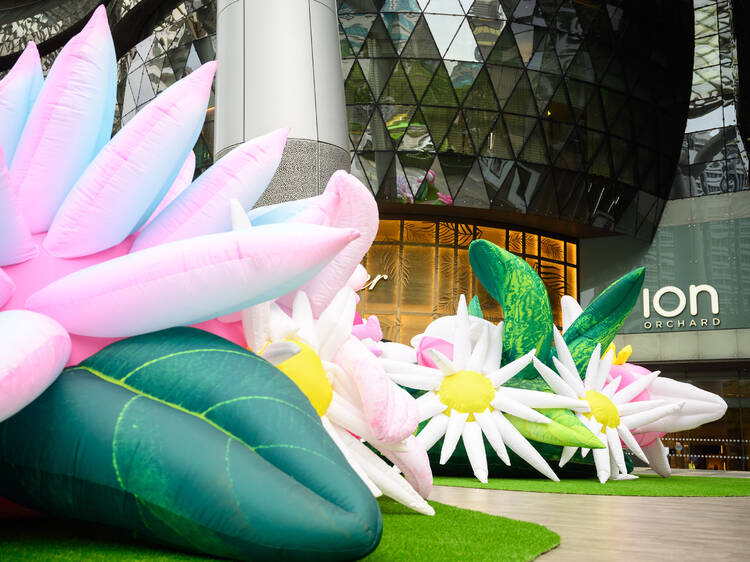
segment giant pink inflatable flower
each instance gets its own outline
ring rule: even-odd
[[[75,364],[114,339],[175,326],[196,324],[284,295],[315,278],[326,264],[360,236],[358,230],[302,223],[260,226],[249,231],[232,232],[228,200],[235,198],[248,210],[263,192],[279,164],[288,131],[280,130],[241,145],[192,183],[192,150],[203,123],[216,63],[207,63],[160,94],[110,140],[116,89],[116,60],[104,8],[100,6],[82,31],[62,49],[44,81],[36,48],[31,44],[0,85],[0,141],[5,155],[0,158],[0,420],[16,412],[45,389],[66,363]]]

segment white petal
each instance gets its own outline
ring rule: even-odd
[[[598,480],[603,484],[608,480],[611,474],[610,463],[610,454],[608,448],[602,449],[592,449]]]
[[[653,409],[670,403],[665,400],[643,400],[641,401],[629,402],[617,406],[618,414],[622,417],[641,412]]]
[[[427,376],[410,373],[403,373],[389,372],[388,375],[396,384],[410,388],[422,390],[435,390],[440,387],[442,377],[437,379],[432,375]]]
[[[586,390],[598,390],[598,385],[599,365],[601,349],[601,344],[597,344],[590,358],[587,368],[584,380],[584,386]]]
[[[306,292],[299,290],[295,296],[293,304],[292,317],[299,328],[299,334],[302,340],[304,341],[314,349],[318,349],[318,340],[315,328],[315,322],[311,308],[310,302]]]
[[[319,354],[321,359],[330,360],[334,357],[341,345],[350,337],[356,308],[356,295],[350,287],[343,287],[336,295],[329,306],[322,312],[316,326],[316,331],[319,344]]]
[[[532,422],[548,424],[552,421],[542,414],[508,397],[502,395],[498,392],[491,403],[494,408]]]
[[[420,413],[419,422],[423,421],[426,419],[431,418],[437,414],[446,410],[447,406],[443,404],[434,392],[427,392],[415,400]]]
[[[440,381],[443,377],[441,373],[438,369],[414,364],[387,358],[381,358],[380,362],[387,373],[393,373],[391,372],[415,374],[427,377],[428,376],[432,377],[436,380]]]
[[[561,468],[570,460],[578,449],[578,447],[573,447],[565,446],[562,451],[560,460],[559,465]]]
[[[627,469],[618,431],[615,428],[607,427],[606,430],[607,443],[611,456],[615,463],[620,473],[627,474]]]
[[[410,346],[394,342],[379,342],[379,348],[382,352],[382,358],[411,363],[413,364],[417,362],[416,352],[415,349]]]
[[[434,510],[411,486],[401,475],[362,443],[346,432],[340,432],[340,436],[349,446],[357,461],[372,480],[387,496],[420,513],[427,515],[434,515]]]
[[[502,339],[503,321],[498,324],[489,328],[489,346],[484,365],[481,372],[486,373],[492,372],[498,369],[501,363],[502,349]]]
[[[486,453],[484,446],[481,426],[476,422],[467,422],[464,426],[462,433],[462,438],[474,475],[481,483],[487,483],[488,477],[488,469]]]
[[[354,405],[349,402],[336,392],[334,392],[331,403],[326,414],[333,424],[341,427],[359,436],[374,446],[380,448],[385,448],[399,452],[406,452],[406,446],[401,443],[384,443],[375,438],[361,411]]]
[[[478,422],[488,441],[495,451],[500,459],[507,465],[510,466],[510,460],[505,446],[495,420],[488,409],[483,412],[478,414],[474,414]]]
[[[375,498],[382,495],[382,491],[374,484],[357,461],[354,454],[350,450],[346,443],[340,438],[338,433],[326,416],[322,416],[321,421],[323,426],[331,438],[338,447],[352,468],[362,480],[368,488]],[[352,440],[355,440],[353,436],[345,432]]]
[[[245,230],[249,230],[252,226],[247,214],[243,208],[239,200],[233,197],[230,201],[230,213],[232,225],[232,229],[235,231]]]
[[[254,352],[259,352],[263,347],[271,338],[269,329],[270,319],[270,302],[266,302],[241,310],[241,316],[242,326],[247,346]]]
[[[340,366],[334,363],[322,360],[322,364],[329,380],[333,386],[335,392],[339,394],[348,402],[358,409],[362,408],[358,386],[352,377],[345,372]]]
[[[610,375],[610,370],[612,366],[613,359],[614,353],[614,348],[609,348],[599,362],[597,379],[599,388],[603,387],[609,379]]]
[[[634,436],[626,426],[621,423],[617,428],[619,436],[631,452],[640,458],[645,462],[649,462]]]
[[[669,404],[655,408],[651,410],[630,415],[621,418],[621,423],[625,425],[630,429],[638,433],[642,432],[640,428],[656,421],[681,409],[684,403],[679,403]]]
[[[432,418],[416,437],[417,440],[424,446],[425,450],[429,451],[445,433],[447,429],[449,421],[449,417],[444,414],[439,414]]]
[[[661,371],[656,371],[638,378],[637,380],[616,392],[612,397],[612,401],[616,404],[622,404],[626,402],[629,402],[646,389],[659,375]]]
[[[269,325],[270,339],[273,341],[288,339],[296,339],[298,334],[298,329],[296,325],[290,317],[274,302],[271,302],[269,312]]]
[[[261,357],[273,365],[277,366],[302,351],[298,344],[290,341],[270,342],[263,350]]]
[[[446,463],[449,459],[454,451],[460,438],[465,424],[469,414],[456,412],[455,410],[451,410],[447,427],[445,437],[441,451],[440,462],[441,465]]]
[[[564,365],[568,372],[575,376],[577,380],[581,381],[581,388],[583,388],[583,384],[575,363],[564,339],[555,326],[553,329],[553,333],[555,344],[555,348],[560,361]],[[584,394],[581,391],[579,395]]]
[[[557,483],[559,479],[543,458],[517,429],[503,416],[497,412],[493,412],[492,415],[496,422],[503,439],[507,446],[539,472]]]
[[[553,363],[561,377],[574,391],[577,397],[582,397],[585,393],[583,382],[580,378],[576,370],[570,371],[557,357],[553,357]]]
[[[456,325],[453,340],[454,347],[453,356],[453,362],[460,371],[466,369],[469,361],[471,348],[470,339],[470,324],[468,311],[465,297],[462,293],[459,298],[456,316]]]
[[[536,369],[553,391],[559,395],[575,398],[581,395],[576,394],[575,390],[568,385],[562,378],[535,357],[534,356],[533,362]]]
[[[660,439],[657,439],[649,445],[643,448],[643,451],[648,460],[649,466],[659,475],[666,478],[671,475],[671,468],[667,456],[668,449],[664,447]]]
[[[612,380],[602,389],[601,393],[610,398],[612,397],[617,390],[621,381],[621,375]]]
[[[530,363],[535,354],[536,350],[534,348],[533,350],[502,367],[494,371],[487,375],[495,388],[505,383],[522,370]]]
[[[563,332],[567,331],[568,329],[579,316],[582,312],[582,308],[578,302],[572,296],[566,295],[561,298],[561,305],[563,320]]]
[[[485,364],[489,343],[489,333],[490,329],[488,324],[481,325],[481,332],[478,340],[472,351],[468,364],[467,369],[471,371],[480,372]]]
[[[566,396],[560,396],[552,393],[507,387],[500,387],[496,392],[531,408],[562,408],[573,409],[580,412],[590,412],[590,407],[589,402]]]
[[[453,374],[461,370],[458,366],[438,350],[433,348],[428,351],[431,358],[443,375],[446,376]]]

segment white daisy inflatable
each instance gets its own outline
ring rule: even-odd
[[[427,391],[417,399],[421,421],[430,420],[417,437],[428,450],[443,436],[440,463],[445,464],[452,455],[460,439],[462,440],[475,476],[482,482],[487,482],[488,476],[487,458],[483,440],[484,435],[496,453],[506,464],[510,464],[506,446],[512,450],[542,474],[555,481],[559,479],[543,458],[519,431],[505,418],[506,413],[532,422],[551,423],[550,419],[533,408],[575,408],[581,411],[588,411],[588,403],[574,396],[560,396],[550,393],[501,386],[528,365],[534,356],[535,349],[500,369],[503,323],[496,325],[482,319],[469,316],[465,298],[461,295],[456,316],[442,317],[431,323],[426,332],[411,341],[416,347],[422,337],[438,334],[444,349],[452,347],[452,359],[434,347],[428,353],[435,367],[404,360],[406,353],[389,353],[385,347],[381,361],[394,381],[406,387]]]
[[[560,395],[579,399],[587,404],[587,409],[571,406],[580,421],[585,424],[594,435],[601,436],[606,448],[592,450],[598,478],[601,483],[612,480],[636,478],[627,473],[622,442],[637,456],[648,464],[648,460],[633,434],[633,429],[648,425],[672,415],[683,407],[684,402],[668,402],[661,400],[650,400],[632,401],[640,394],[657,378],[660,372],[654,372],[620,389],[621,377],[611,378],[609,373],[613,363],[614,349],[610,348],[601,358],[601,345],[596,345],[582,381],[570,352],[560,332],[555,327],[554,334],[557,357],[552,358],[558,373],[534,358],[534,366],[552,389]],[[559,465],[564,466],[577,451],[578,447],[564,447]],[[590,449],[581,449],[582,456],[586,456]]]

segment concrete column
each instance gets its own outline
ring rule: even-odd
[[[342,76],[335,0],[219,0],[217,10],[217,59],[219,63],[216,86],[215,153],[217,160],[240,143],[281,127],[291,127],[290,137],[278,172],[259,204],[275,203],[320,194],[334,170],[350,168],[346,110]]]

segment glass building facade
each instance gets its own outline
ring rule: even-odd
[[[378,200],[507,210],[579,222],[649,240],[653,235],[672,184],[684,127],[692,61],[692,5],[688,2],[650,2],[647,18],[638,2],[618,1],[583,2],[551,0],[390,0],[347,0],[339,3],[340,38],[349,119],[353,172],[369,185]]]

